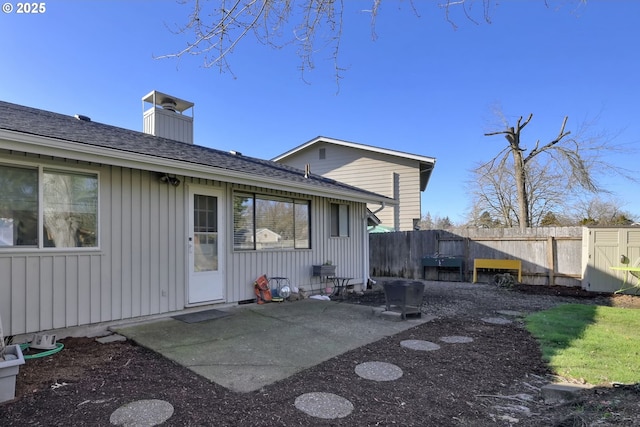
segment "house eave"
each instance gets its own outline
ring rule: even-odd
[[[420,191],[425,191],[431,176],[432,172],[435,167],[436,159],[432,157],[424,156],[373,146],[320,136],[315,138],[292,149],[271,159],[272,161],[279,162],[297,153],[305,150],[319,143],[327,143],[386,155],[396,157],[417,161],[419,165],[420,175]]]
[[[270,160],[277,162],[290,156],[300,151],[302,151],[318,143],[323,142],[342,146],[375,152],[392,156],[410,159],[425,163],[435,164],[436,159],[432,157],[418,155],[399,151],[357,143],[331,138],[319,136],[290,150]]]
[[[21,132],[0,129],[0,139],[5,150],[62,158],[91,163],[103,164],[157,172],[164,172],[179,175],[271,189],[364,203],[385,203],[393,206],[397,201],[380,195],[360,193],[352,191],[333,188],[325,191],[317,186],[300,183],[292,183],[280,179],[263,176],[255,176],[251,174],[178,160],[137,153],[121,150],[37,135],[26,134]]]

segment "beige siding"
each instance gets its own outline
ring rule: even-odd
[[[384,226],[399,227],[399,231],[408,231],[413,229],[413,219],[419,219],[421,215],[420,168],[418,161],[349,147],[319,143],[288,157],[282,162],[291,166],[302,169],[309,163],[312,173],[321,175],[370,191],[392,198],[398,197],[399,203],[399,208],[388,207],[376,214]],[[399,174],[398,190],[394,190],[394,174]],[[325,149],[325,159],[320,159],[319,150]],[[378,209],[379,205],[372,205],[368,207],[373,211]]]

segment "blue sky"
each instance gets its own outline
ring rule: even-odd
[[[170,0],[144,1],[57,1],[46,1],[46,12],[39,15],[19,15],[14,12],[0,14],[0,99],[69,115],[84,114],[96,121],[136,130],[142,130],[142,96],[155,89],[195,103],[195,141],[199,144],[268,159],[320,135],[438,158],[428,189],[422,195],[422,211],[461,222],[470,202],[465,189],[472,167],[487,160],[504,147],[503,137],[483,137],[484,133],[496,129],[495,105],[510,119],[535,114],[523,134],[525,141],[547,141],[556,136],[564,116],[569,115],[568,130],[575,130],[583,121],[597,118],[595,130],[617,135],[616,142],[640,148],[639,29],[640,2],[589,0],[586,5],[569,0],[544,0],[501,1],[490,9],[492,23],[475,24],[460,15],[454,16],[458,28],[454,31],[436,2],[415,1],[419,17],[414,14],[408,1],[384,0],[376,24],[377,39],[372,42],[368,0],[346,1],[339,65],[346,68],[338,89],[329,50],[319,51],[315,57],[316,68],[301,80],[295,46],[274,50],[247,38],[229,58],[233,74],[202,68],[202,57],[156,60],[156,56],[177,51],[187,39],[167,30],[186,22],[190,7]],[[604,175],[599,181],[624,203],[623,208],[640,216],[639,184]],[[608,162],[638,172],[638,152],[608,156]],[[480,1],[476,0],[473,13],[479,13]]]

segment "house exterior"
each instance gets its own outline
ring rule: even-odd
[[[367,204],[392,206],[394,201],[384,196],[274,162],[208,148],[191,143],[193,117],[184,116],[193,104],[154,91],[142,99],[151,107],[144,112],[144,132],[137,132],[95,122],[84,116],[73,117],[0,101],[0,313],[6,336],[176,312],[192,306],[250,301],[254,298],[253,281],[261,275],[288,277],[293,285],[308,289],[320,289],[319,277],[312,277],[312,267],[330,260],[337,265],[337,275],[353,277],[352,283],[366,283],[368,276]]]
[[[395,206],[376,213],[383,227],[391,228],[397,231],[413,231],[421,218],[421,192],[425,191],[436,162],[435,158],[418,155],[330,138],[319,136],[271,160],[300,169],[307,169],[314,173],[389,197],[397,201]],[[370,211],[375,212],[380,207],[369,204]]]

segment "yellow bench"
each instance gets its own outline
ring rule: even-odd
[[[521,260],[494,259],[474,259],[473,278],[473,283],[477,283],[477,269],[489,269],[512,270],[518,270],[518,282],[521,283],[522,279],[522,275]]]

